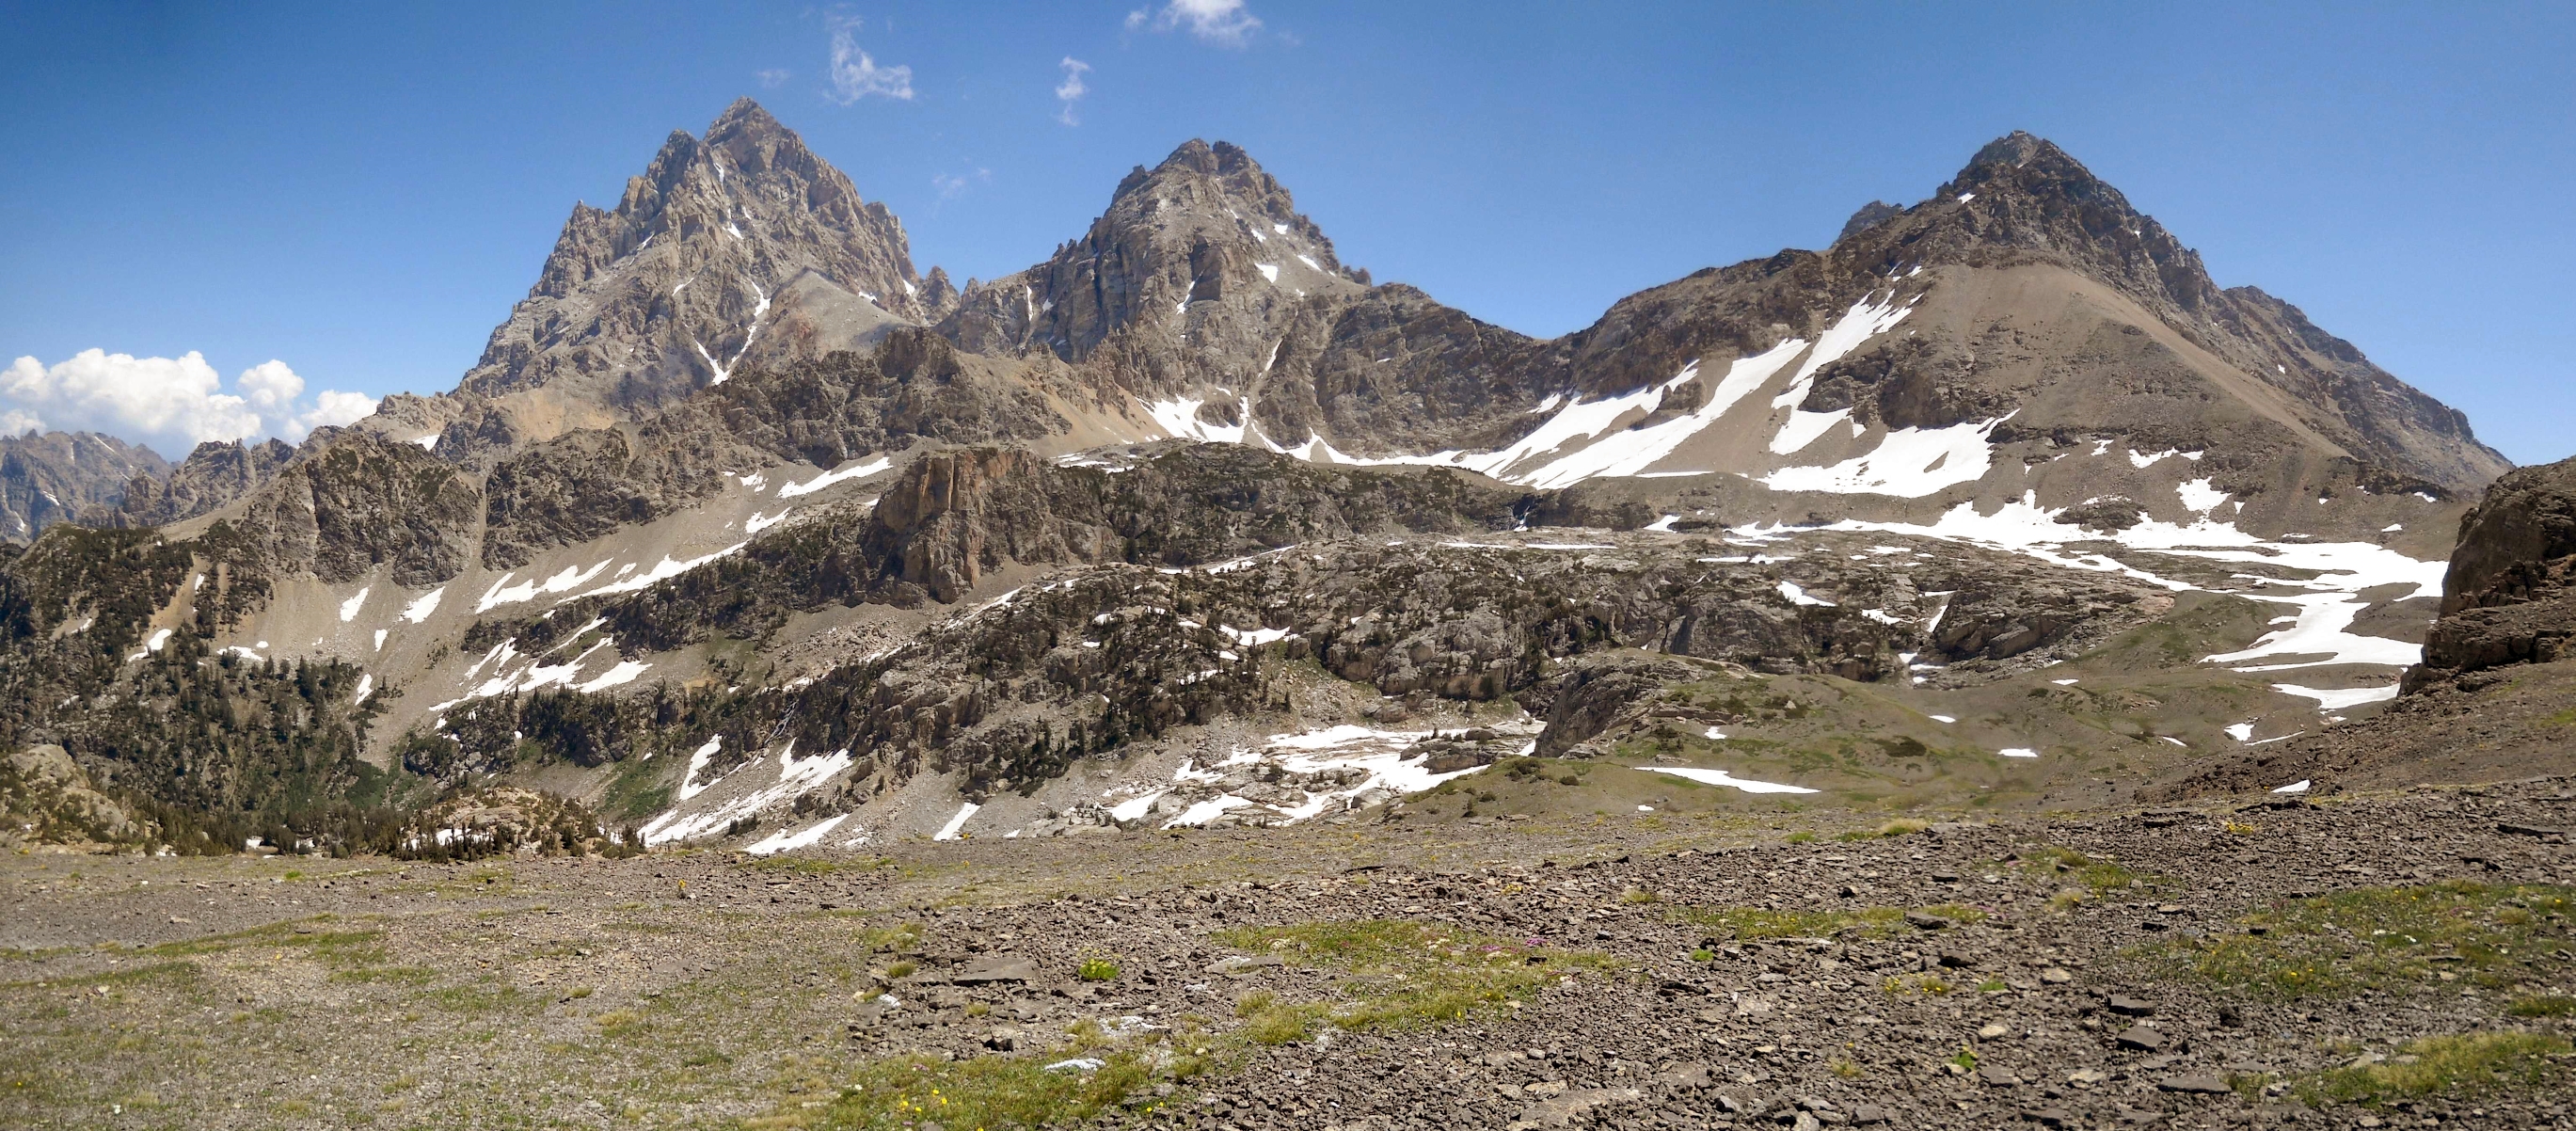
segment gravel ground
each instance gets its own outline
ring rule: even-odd
[[[17,855],[0,860],[0,1124],[34,1127],[943,1126],[937,1111],[870,1114],[866,1082],[890,1065],[952,1081],[974,1066],[1037,1066],[1089,1056],[1146,1067],[1123,1103],[1066,1122],[1239,1128],[1923,1126],[2225,1124],[2570,1126],[2563,1016],[2536,1005],[2576,993],[2569,906],[2576,782],[2563,781],[1882,830],[1831,817],[1656,814],[904,844],[878,856],[755,860],[716,852],[447,865],[358,860]],[[2361,1104],[2322,1091],[2342,1065],[2417,1066],[2418,1038],[2505,1031],[2532,1034],[2538,1052],[2446,1094]],[[1299,931],[1372,923],[1431,956],[1352,967]],[[1352,1004],[1460,985],[1491,990],[1462,1010],[1398,1010],[1341,1026]],[[2399,942],[2360,927],[2435,921],[2473,933]],[[1117,967],[1098,982],[1076,976],[1087,958]],[[1261,1025],[1294,1014],[1310,1022],[1286,1034]]]

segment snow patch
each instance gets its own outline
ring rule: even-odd
[[[1739,778],[1725,770],[1688,767],[1641,766],[1636,768],[1647,772],[1667,774],[1707,784],[1724,786],[1755,794],[1817,794],[1819,790],[1800,786]]]
[[[364,587],[353,596],[339,605],[339,619],[343,624],[353,620],[362,607],[372,588]]]
[[[959,839],[964,825],[981,807],[976,803],[966,802],[941,828],[934,836],[933,840],[948,841]]]
[[[436,612],[443,595],[444,587],[433,590],[411,602],[402,612],[403,618],[414,624],[423,622]]]
[[[871,476],[887,470],[891,467],[891,458],[882,456],[872,461],[858,463],[826,473],[804,483],[783,483],[776,492],[779,498],[792,498],[818,492],[837,483]]]

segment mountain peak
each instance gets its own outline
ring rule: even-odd
[[[767,110],[750,97],[741,97],[734,102],[710,124],[706,136],[711,143],[735,132],[751,132],[771,134],[790,133]]]
[[[611,212],[577,205],[528,298],[496,332],[461,388],[492,397],[545,385],[590,410],[629,415],[697,387],[722,382],[739,365],[862,345],[889,324],[932,319],[943,310],[923,297],[901,225],[883,205],[864,200],[846,175],[823,160],[753,99],[734,101],[699,137],[675,129]]]

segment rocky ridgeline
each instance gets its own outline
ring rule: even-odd
[[[617,702],[560,691],[490,700],[419,747],[436,757],[412,768],[440,778],[509,768],[529,742],[590,765],[686,750],[712,734],[725,740],[701,772],[708,780],[785,741],[810,755],[848,749],[856,764],[800,812],[844,810],[928,773],[956,772],[969,800],[1049,782],[1079,759],[1186,726],[1258,714],[1335,721],[1378,709],[1350,693],[1419,705],[1513,701],[1551,724],[1540,749],[1558,755],[1609,728],[1635,700],[1694,659],[1739,672],[1823,672],[1858,680],[1981,681],[2073,656],[2170,605],[2163,593],[2113,574],[2069,574],[1999,552],[1942,547],[1937,555],[1880,538],[1829,536],[1756,562],[1718,541],[1660,532],[1509,534],[1524,499],[1450,472],[1329,470],[1235,446],[1185,446],[1116,474],[990,449],[924,458],[857,522],[826,519],[765,536],[743,553],[641,593],[499,624],[467,644],[482,649],[509,637],[524,654],[583,645],[561,634],[582,625],[641,655],[725,636],[761,641],[791,614],[862,602],[915,603],[991,588],[991,574],[1038,565],[1060,571],[958,612],[892,649],[814,658],[760,690]]]

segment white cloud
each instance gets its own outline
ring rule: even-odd
[[[787,69],[772,68],[755,71],[755,78],[764,89],[775,89],[783,85],[791,75]]]
[[[1074,112],[1074,104],[1087,93],[1088,88],[1082,76],[1092,69],[1089,64],[1066,55],[1060,63],[1064,76],[1062,83],[1053,90],[1060,103],[1059,122],[1069,126],[1078,125],[1079,121]]]
[[[276,413],[287,409],[302,393],[305,381],[281,361],[273,359],[243,372],[236,380],[236,387],[254,408],[264,412]]]
[[[378,400],[360,393],[332,390],[326,390],[317,395],[315,407],[294,418],[300,433],[307,433],[316,428],[327,426],[346,426],[373,414]]]
[[[1140,9],[1130,12],[1125,21],[1126,28],[1167,32],[1184,27],[1195,37],[1205,42],[1239,48],[1247,44],[1252,34],[1262,27],[1262,22],[1247,11],[1242,0],[1169,0],[1158,13]]]
[[[914,97],[911,68],[907,65],[881,66],[856,44],[855,35],[861,25],[860,19],[832,17],[828,21],[832,31],[829,72],[834,100],[846,106],[872,94],[900,100],[910,100]]]
[[[183,456],[198,442],[274,435],[299,441],[315,427],[350,423],[373,412],[376,401],[362,394],[327,389],[305,403],[305,381],[283,362],[272,360],[239,373],[228,393],[216,371],[194,350],[178,358],[137,357],[91,349],[48,367],[31,356],[21,356],[0,373],[0,429],[15,434],[30,428],[97,431],[145,443],[168,456]]]

